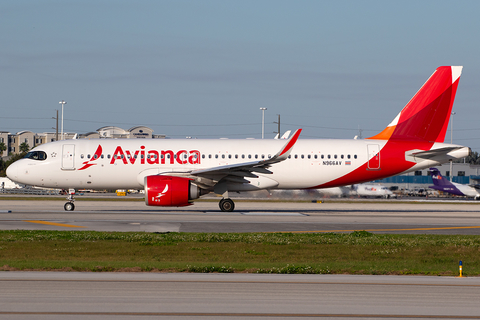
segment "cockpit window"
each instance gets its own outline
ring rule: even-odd
[[[24,158],[26,158],[36,160],[46,160],[47,156],[45,152],[41,151],[29,151]]]

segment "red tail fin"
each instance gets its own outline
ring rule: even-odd
[[[463,67],[459,66],[443,66],[438,68],[397,116],[381,133],[367,139],[388,140],[421,140],[431,142],[442,142],[444,141],[453,104],[461,72]]]

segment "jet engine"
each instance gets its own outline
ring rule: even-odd
[[[191,200],[196,199],[202,194],[202,190],[196,185],[192,183],[192,179],[174,176],[152,175],[144,177],[145,203],[149,206],[187,206],[192,204]]]

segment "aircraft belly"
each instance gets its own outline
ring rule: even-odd
[[[353,165],[345,165],[344,162],[341,164],[333,164],[325,165],[322,163],[313,163],[308,166],[303,166],[293,171],[291,168],[288,170],[275,170],[272,178],[279,182],[278,189],[303,189],[310,188],[327,183],[345,175],[357,168]]]

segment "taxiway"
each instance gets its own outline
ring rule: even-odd
[[[325,203],[257,201],[236,201],[236,211],[229,213],[220,212],[216,202],[197,202],[191,207],[173,208],[147,207],[141,202],[109,201],[90,201],[80,200],[76,202],[76,210],[72,212],[63,211],[63,201],[40,201],[4,200],[0,198],[0,229],[9,230],[17,229],[38,230],[84,230],[109,231],[183,232],[351,232],[355,230],[365,230],[376,233],[467,234],[480,234],[480,202],[403,202],[399,201],[361,202],[356,201],[346,202],[329,201]]]

